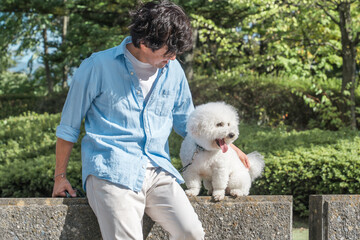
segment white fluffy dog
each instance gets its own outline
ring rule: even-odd
[[[183,175],[187,188],[186,193],[189,197],[198,195],[201,188],[201,181],[203,180],[204,186],[216,202],[224,199],[225,193],[235,197],[248,195],[253,180],[261,175],[264,167],[263,157],[257,152],[253,152],[247,155],[250,162],[250,170],[245,167],[234,150],[228,145],[236,140],[239,134],[238,125],[238,117],[235,108],[222,102],[211,102],[197,107],[190,116],[187,125],[187,130],[188,134],[185,138],[181,146],[180,155],[184,169]]]

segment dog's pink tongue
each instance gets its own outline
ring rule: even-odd
[[[223,153],[227,152],[228,148],[228,145],[226,144],[224,139],[219,139],[219,144],[221,148]]]

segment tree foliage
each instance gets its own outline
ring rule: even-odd
[[[235,0],[231,1],[190,1],[200,3],[192,14],[194,27],[198,30],[198,38],[194,58],[195,66],[199,68],[195,71],[201,75],[216,76],[223,71],[233,75],[263,74],[267,75],[286,76],[295,80],[302,79],[303,82],[309,82],[317,85],[319,81],[324,82],[338,80],[338,88],[335,93],[341,92],[342,98],[333,98],[332,101],[340,100],[335,108],[340,115],[340,119],[346,124],[356,127],[356,113],[360,109],[356,107],[356,91],[358,79],[358,69],[360,58],[357,54],[359,47],[359,25],[360,16],[359,3],[355,1],[271,1],[257,1]],[[330,98],[326,93],[328,89],[324,89],[321,99]],[[318,101],[319,105],[324,103],[323,110],[330,101]],[[214,81],[210,76],[209,81]],[[192,6],[189,2],[187,6]]]
[[[360,5],[359,1],[333,0],[318,0],[314,1],[300,0],[275,1],[271,0],[226,0],[222,1],[212,0],[173,0],[183,7],[192,20],[195,42],[193,51],[182,58],[187,73],[194,73],[199,76],[210,76],[208,81],[221,81],[217,77],[227,73],[233,76],[258,75],[286,76],[291,79],[317,85],[318,82],[337,81],[337,89],[333,91],[342,93],[342,99],[337,108],[344,122],[356,127],[357,108],[356,103],[356,91],[358,84],[360,58],[358,54],[360,33]],[[129,11],[135,8],[141,1],[107,0],[88,1],[80,0],[49,0],[44,2],[37,0],[5,0],[0,3],[0,50],[3,55],[8,52],[10,46],[17,46],[16,55],[29,51],[34,54],[29,63],[30,69],[35,59],[40,59],[44,66],[31,73],[31,77],[46,86],[46,92],[58,91],[65,87],[67,78],[80,63],[85,58],[94,52],[118,45],[128,33]],[[7,66],[7,58],[2,57],[0,66]],[[329,89],[324,89],[324,94]]]
[[[2,30],[0,34],[1,53],[9,52],[10,46],[17,46],[16,54],[19,55],[30,51],[33,55],[29,62],[30,67],[36,59],[40,58],[45,67],[38,68],[39,73],[34,73],[35,77],[40,77],[48,86],[47,91],[51,93],[55,85],[62,82],[64,78],[63,74],[71,74],[73,69],[77,67],[83,59],[87,57],[92,53],[98,51],[117,45],[121,40],[126,32],[129,21],[128,11],[136,4],[132,1],[93,1],[89,3],[86,1],[48,1],[44,2],[35,0],[27,1],[3,1],[0,5],[0,21]],[[66,29],[66,35],[64,35],[64,24],[67,24]],[[63,21],[65,17],[69,18],[67,22]],[[64,67],[68,69],[65,73]]]

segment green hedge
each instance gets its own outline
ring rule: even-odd
[[[46,114],[26,113],[19,116],[0,120],[0,197],[47,197],[51,196],[53,181],[52,182],[55,166],[55,148],[56,138],[55,134],[56,128],[60,120],[60,114]],[[80,144],[76,143],[70,161],[68,169],[68,175],[71,182],[75,187],[81,188],[81,173]]]
[[[308,216],[308,203],[310,194],[360,194],[360,132],[347,129],[343,129],[338,131],[332,131],[316,129],[304,131],[289,130],[284,127],[274,128],[250,124],[240,123],[240,136],[235,143],[238,147],[246,153],[257,151],[264,155],[266,164],[262,177],[256,180],[253,185],[251,191],[251,195],[292,195],[294,200],[293,208],[295,213],[302,216]],[[180,169],[181,162],[178,156],[181,138],[173,134],[170,139],[170,147],[173,153],[173,164]]]
[[[195,105],[215,101],[224,101],[239,109],[239,118],[247,122],[254,121],[262,125],[267,125],[276,126],[280,124],[284,124],[299,128],[305,128],[308,124],[310,120],[316,117],[314,113],[305,103],[302,97],[296,91],[305,91],[310,87],[304,82],[294,81],[286,77],[260,76],[245,76],[220,74],[216,76],[197,76],[190,82],[190,86],[192,93]]]
[[[353,131],[346,129],[335,131],[328,131],[316,129],[304,131],[289,131],[279,128],[276,129],[244,125],[240,128],[242,138],[237,141],[238,146],[248,152],[257,150],[265,156],[266,166],[263,176],[254,183],[251,192],[253,194],[276,195],[293,195],[294,203],[294,211],[299,214],[304,216],[308,216],[308,199],[310,194],[360,194],[360,138],[359,131]]]
[[[308,198],[310,194],[355,194],[360,192],[360,138],[359,131],[353,131],[345,129],[337,131],[328,131],[316,129],[304,131],[287,130],[283,127],[274,128],[240,123],[240,138],[234,143],[246,153],[257,150],[265,156],[266,167],[263,176],[254,183],[250,194],[258,194],[273,195],[284,194],[293,195],[295,212],[305,216],[308,214]],[[29,113],[19,116],[0,120],[0,197],[49,197],[52,191],[55,162],[55,144],[56,140],[55,131],[60,119],[60,114],[44,114]],[[81,175],[80,140],[74,146],[68,169],[68,176],[73,186],[81,189]],[[179,151],[182,138],[172,132],[169,142],[173,163],[177,169],[181,168],[181,162],[179,158]]]
[[[4,119],[13,116],[19,116],[24,113],[28,112],[45,113],[45,112],[50,113],[57,113],[61,112],[63,106],[66,98],[66,92],[62,92],[60,93],[54,93],[50,96],[40,96],[25,94],[14,94],[0,95],[0,119]]]
[[[254,121],[262,125],[277,126],[283,124],[299,129],[319,128],[324,129],[336,130],[350,125],[350,108],[348,100],[349,96],[342,96],[341,91],[341,81],[335,78],[324,81],[317,79],[305,79],[283,76],[262,75],[260,76],[248,75],[227,71],[211,76],[196,76],[189,82],[194,101],[196,105],[212,101],[224,101],[236,107],[239,111],[240,118],[247,122]],[[360,87],[355,91],[356,103],[356,114],[358,127],[360,124]]]

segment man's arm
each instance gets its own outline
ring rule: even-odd
[[[73,197],[76,197],[76,191],[72,188],[70,183],[69,182],[66,177],[66,171],[69,159],[74,143],[66,141],[60,138],[57,139],[56,148],[56,164],[54,178],[54,185],[53,190],[52,197],[58,197],[56,196],[65,197],[66,195],[65,190],[67,190],[69,194]]]
[[[245,166],[245,167],[249,169],[250,167],[250,165],[247,155],[234,145],[235,144],[230,144],[230,145],[235,151],[239,157],[239,158]]]

